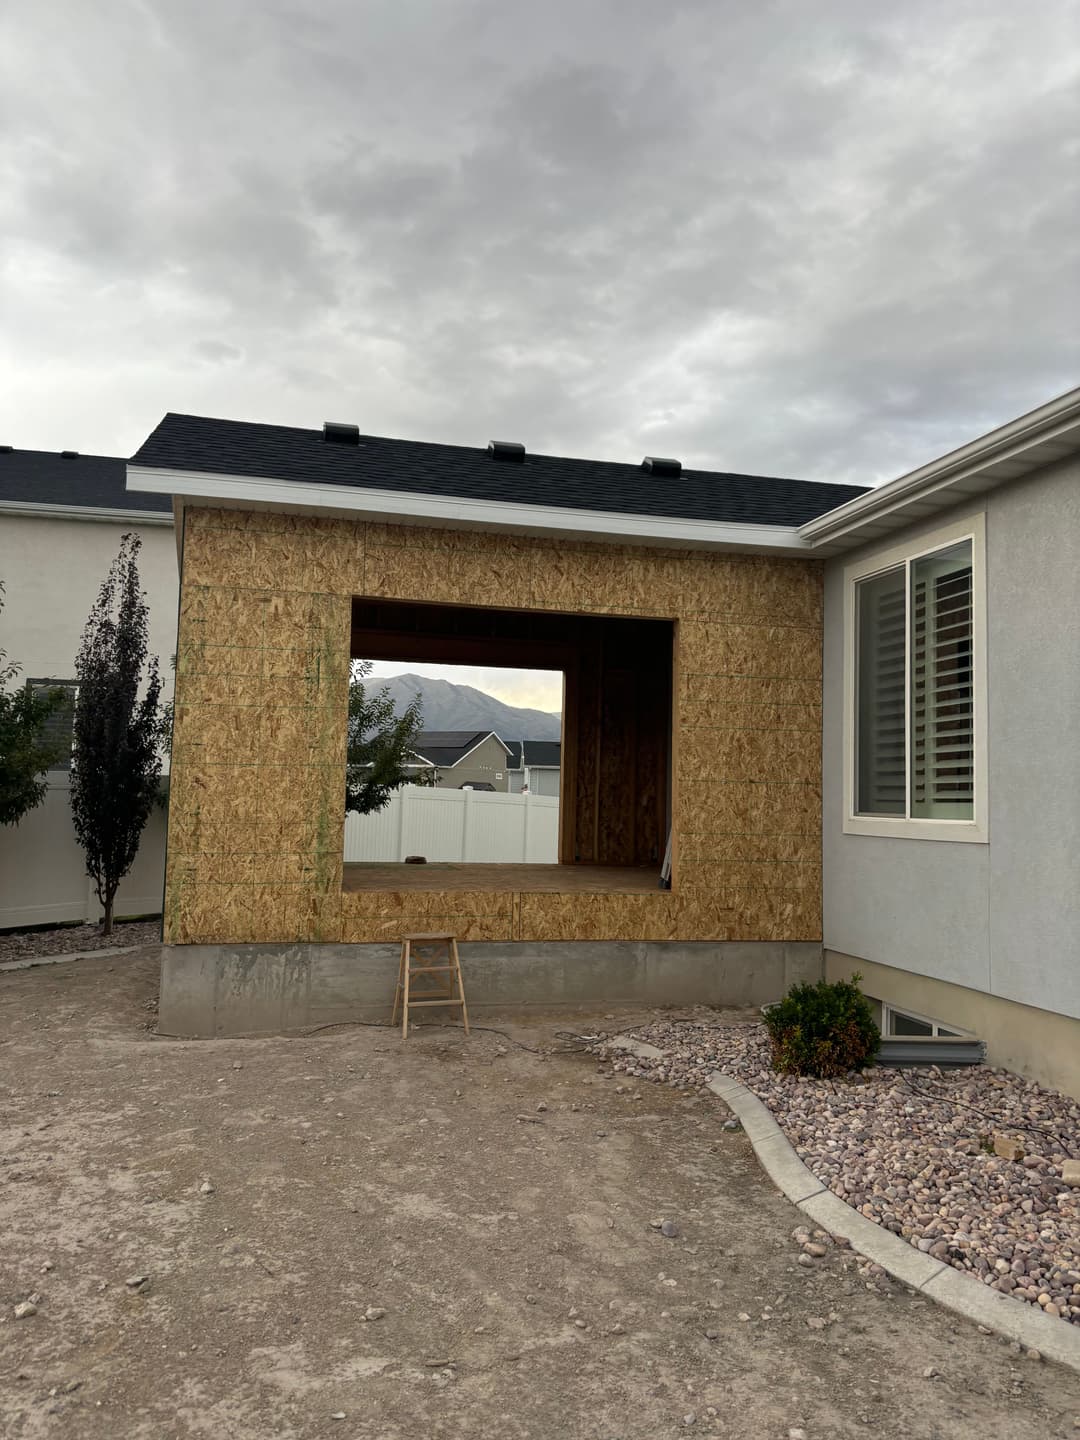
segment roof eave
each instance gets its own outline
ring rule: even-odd
[[[800,526],[799,534],[818,556],[839,553],[928,517],[971,496],[985,492],[1080,451],[1080,389],[1075,389],[947,454]]]
[[[317,513],[396,523],[543,535],[655,546],[769,554],[809,553],[810,545],[796,527],[646,516],[354,487],[151,467],[128,463],[126,484],[130,490],[172,495],[182,504],[206,504],[221,508],[269,509],[297,513]]]
[[[173,513],[166,511],[150,511],[98,506],[87,506],[31,501],[0,500],[0,512],[29,518],[70,519],[99,523],[141,524],[164,526],[172,526],[174,522]]]

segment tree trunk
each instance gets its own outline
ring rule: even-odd
[[[113,910],[115,895],[115,889],[112,889],[107,892],[104,904],[104,914],[101,933],[105,936],[111,935],[113,926]]]

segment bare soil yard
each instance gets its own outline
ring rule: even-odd
[[[302,1039],[178,1043],[151,1035],[157,956],[151,951],[0,976],[0,1434],[22,1437],[398,1440],[402,1437],[517,1437],[617,1440],[692,1434],[783,1440],[800,1428],[810,1440],[867,1435],[908,1440],[1020,1440],[1077,1434],[1080,1382],[887,1283],[868,1288],[851,1255],[837,1248],[807,1266],[790,1234],[803,1217],[771,1188],[720,1101],[603,1073],[586,1054],[533,1055],[496,1034],[422,1028],[405,1044],[387,1028],[340,1028]],[[556,1029],[588,1029],[598,1017],[556,1015],[494,1021],[527,1046],[551,1045]],[[660,1218],[675,1222],[672,1239],[651,1226]]]

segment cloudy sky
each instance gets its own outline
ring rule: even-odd
[[[897,0],[889,5],[852,0],[499,0],[7,0],[0,12],[0,442],[129,455],[167,409],[316,427],[326,418],[357,422],[363,431],[476,444],[503,437],[539,450],[637,461],[647,451],[714,468],[868,482],[898,474],[1078,383],[1080,201],[1080,4],[1075,0]]]
[[[510,705],[553,712],[562,710],[563,677],[560,672],[490,667],[454,666],[416,662],[398,663],[386,661],[372,662],[372,676],[374,681],[398,675],[417,674],[471,687],[492,695]]]

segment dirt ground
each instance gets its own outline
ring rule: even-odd
[[[0,1434],[21,1437],[397,1440],[401,1437],[557,1437],[621,1440],[683,1434],[786,1440],[792,1427],[814,1440],[863,1435],[946,1440],[1072,1436],[1080,1408],[1080,1378],[1026,1356],[899,1288],[870,1289],[843,1249],[805,1269],[790,1234],[802,1216],[773,1190],[719,1101],[601,1074],[583,1053],[537,1056],[496,1034],[428,1028],[404,1043],[386,1028],[339,1028],[301,1039],[177,1043],[151,1035],[157,967],[151,951],[0,976],[0,1367]],[[553,1043],[555,1031],[595,1026],[598,1018],[558,1014],[515,1021],[478,1016],[528,1046]],[[16,1321],[13,1308],[35,1291],[38,1313]],[[666,1239],[649,1222],[671,1218],[680,1234]]]

